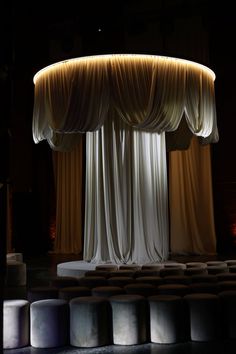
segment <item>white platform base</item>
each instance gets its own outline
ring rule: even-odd
[[[73,261],[69,262],[61,263],[57,265],[57,275],[60,276],[68,276],[79,277],[83,276],[86,272],[91,270],[95,270],[96,266],[100,265],[104,265],[105,263],[91,263],[83,260],[79,260],[81,261]],[[167,262],[162,262],[163,266],[165,264],[176,264],[176,262],[170,261],[165,261]],[[117,264],[110,262],[106,263],[111,265],[113,264],[117,265]]]
[[[82,260],[83,261],[73,261],[69,262],[61,263],[57,265],[57,275],[60,276],[70,276],[79,277],[84,275],[86,271],[94,270],[98,264],[94,263],[87,262]]]

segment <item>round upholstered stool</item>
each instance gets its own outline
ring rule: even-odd
[[[4,300],[3,303],[3,349],[18,348],[23,347],[29,345],[29,327],[30,323],[29,318],[29,301],[21,299],[23,300]]]
[[[84,274],[84,276],[101,276],[107,278],[109,277],[109,271],[101,270],[89,270],[91,271],[86,271]]]
[[[113,344],[118,345],[134,345],[143,343],[147,341],[148,335],[148,331],[147,327],[148,323],[148,311],[147,300],[143,296],[126,294],[128,295],[121,295],[113,296],[109,298],[112,310],[112,317],[113,339]]]
[[[111,313],[109,304],[108,299],[100,297],[91,296],[87,297],[83,297],[75,298],[70,301],[70,345],[78,347],[97,347],[111,344]]]
[[[218,282],[219,292],[221,292],[231,290],[236,290],[236,281],[231,281],[227,280],[229,281],[222,281]]]
[[[236,265],[236,259],[229,259],[224,261],[227,265],[228,266]]]
[[[222,273],[227,273],[229,270],[227,266],[223,265],[217,265],[215,266],[207,266],[208,275],[209,274],[211,274],[216,275]]]
[[[126,293],[124,289],[124,288],[119,287],[115,286],[104,286],[100,287],[96,287],[91,290],[92,296],[104,297],[106,298],[112,296],[123,294],[125,294]]]
[[[207,268],[207,264],[203,262],[187,262],[186,265],[187,268],[197,268],[195,267],[200,268]]]
[[[236,273],[226,272],[228,273],[221,273],[216,275],[217,279],[219,282],[222,281],[236,281]]]
[[[151,284],[147,283],[133,283],[126,285],[124,288],[127,294],[131,294],[140,295],[146,297],[157,294],[157,287]]]
[[[236,293],[235,289],[230,291],[225,291],[221,292],[218,294],[220,299],[221,306],[222,312],[221,310],[222,318],[222,330],[224,334],[224,337],[228,339],[236,339]]]
[[[184,275],[190,276],[197,275],[201,275],[208,274],[207,267],[203,268],[205,267],[199,266],[201,267],[190,267],[185,269],[184,271]]]
[[[58,288],[49,286],[41,286],[39,287],[34,287],[28,288],[27,293],[27,298],[30,303],[33,303],[31,302],[47,299],[54,299],[58,298]]]
[[[59,289],[65,287],[74,286],[78,286],[78,278],[71,276],[54,276],[56,277],[51,277],[49,280],[49,285],[53,287],[55,287]]]
[[[159,270],[155,270],[141,269],[143,270],[139,270],[135,272],[134,277],[136,279],[141,277],[152,276],[159,276],[160,271]]]
[[[148,298],[150,311],[150,338],[151,342],[158,343],[168,344],[181,342],[189,340],[189,335],[188,314],[186,304],[182,297],[171,295],[156,295]]]
[[[228,269],[230,273],[236,273],[236,265],[232,265],[228,266]]]
[[[191,278],[190,276],[182,275],[174,275],[172,276],[166,276],[162,278],[164,283],[167,284],[180,284],[189,285],[191,282]]]
[[[6,279],[5,284],[7,287],[14,286],[25,286],[26,284],[27,279],[26,270],[26,264],[23,262],[18,261],[14,260],[7,260],[6,267]]]
[[[132,277],[122,276],[118,276],[120,277],[112,277],[107,280],[108,284],[112,286],[115,286],[124,287],[124,286],[135,282],[134,278]]]
[[[141,268],[141,265],[135,264],[127,264],[125,265],[121,265],[119,266],[119,270],[129,270],[136,271],[141,270],[142,266]]]
[[[210,282],[204,282],[200,283],[196,282],[198,283],[193,283],[189,285],[190,294],[191,293],[204,293],[217,294],[219,290],[218,283]]]
[[[218,277],[216,275],[210,274],[195,274],[197,275],[192,275],[191,277],[192,283],[216,283],[218,281]]]
[[[164,283],[162,282],[164,281],[162,277],[156,276],[142,276],[144,277],[140,277],[136,278],[136,283],[146,283],[151,284],[155,286],[158,286]]]
[[[178,284],[174,283],[175,284],[165,284],[158,286],[158,292],[157,290],[158,295],[169,295],[184,296],[188,294],[189,294],[189,286],[187,285],[182,284]]]
[[[158,263],[155,263],[151,264],[146,264],[142,265],[142,270],[151,270],[158,271],[162,268],[164,268],[164,264],[160,263],[156,264]]]
[[[185,269],[179,268],[180,267],[176,267],[172,266],[174,267],[165,267],[161,269],[160,268],[160,273],[159,273],[161,277],[177,275],[182,275],[180,276],[184,275]]]
[[[67,287],[59,289],[58,296],[58,298],[63,299],[67,301],[69,301],[74,298],[84,296],[90,296],[91,294],[91,289],[87,287],[83,286],[76,286],[74,287]]]
[[[48,348],[55,347],[64,346],[68,344],[69,334],[69,306],[67,301],[59,299],[49,299],[47,300],[41,300],[31,303],[30,308],[30,338],[31,346],[38,348]]]
[[[220,333],[220,313],[219,298],[216,294],[201,293],[196,294],[190,294],[185,296],[184,299],[187,303],[189,311],[190,321],[190,331],[191,341],[197,341],[202,342],[213,341],[219,339]]]
[[[164,263],[164,268],[171,269],[171,268],[178,269],[178,268],[181,269],[186,269],[186,264],[177,262],[166,262],[168,263]]]
[[[111,271],[109,275],[109,279],[111,277],[118,277],[123,276],[130,277],[134,277],[135,271],[136,270],[132,270],[122,269],[124,270],[120,269],[122,270]]]
[[[6,255],[7,261],[9,260],[13,260],[21,262],[23,262],[23,254],[21,253],[7,253],[7,257]]]
[[[227,268],[227,264],[223,261],[207,261],[206,263],[207,267],[212,267],[210,266],[216,267],[214,266],[218,267],[222,267]]]
[[[100,265],[97,265],[95,268],[95,270],[100,270],[107,271],[111,272],[109,271],[114,271],[118,270],[118,265],[112,264],[104,264]]]
[[[84,286],[89,288],[92,289],[92,288],[100,286],[104,286],[108,285],[108,281],[105,277],[99,276],[83,276],[85,277],[81,277],[78,281],[80,286]]]

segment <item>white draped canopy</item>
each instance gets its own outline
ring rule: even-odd
[[[208,143],[219,141],[216,119],[214,87],[215,74],[205,66],[190,61],[174,58],[146,55],[119,54],[77,58],[54,64],[38,72],[34,78],[35,88],[35,97],[33,117],[33,137],[35,144],[46,138],[53,150],[69,151],[78,143],[82,134],[86,132],[86,179],[84,245],[84,259],[99,262],[113,261],[117,263],[137,262],[142,263],[159,261],[167,258],[169,245],[168,230],[168,201],[165,133],[170,132],[171,139],[168,143],[172,150],[188,145],[191,134],[202,137],[201,142]],[[183,123],[187,125],[190,134],[184,134]]]

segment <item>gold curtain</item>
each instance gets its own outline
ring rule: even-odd
[[[216,254],[216,240],[214,222],[212,184],[210,145],[200,145],[197,137],[193,137],[189,149],[182,151],[173,151],[169,153],[169,188],[170,228],[170,248],[172,254]]]
[[[83,193],[82,195],[83,174],[82,159],[83,143],[82,138],[80,142],[72,152],[53,152],[53,156],[56,188],[56,235],[54,249],[55,253],[71,253],[78,254],[82,252],[83,214],[82,203]]]

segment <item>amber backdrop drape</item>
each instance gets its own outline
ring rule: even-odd
[[[210,145],[200,145],[197,138],[193,136],[189,149],[184,151],[173,151],[169,153],[169,197],[170,219],[170,247],[172,253],[183,254],[216,254],[216,239],[214,221],[211,166],[211,156]]]
[[[55,253],[73,253],[77,254],[82,252],[83,240],[83,196],[82,192],[83,170],[83,142],[81,138],[80,143],[70,152],[61,152],[53,151],[53,156],[56,190],[56,234],[54,248]]]

